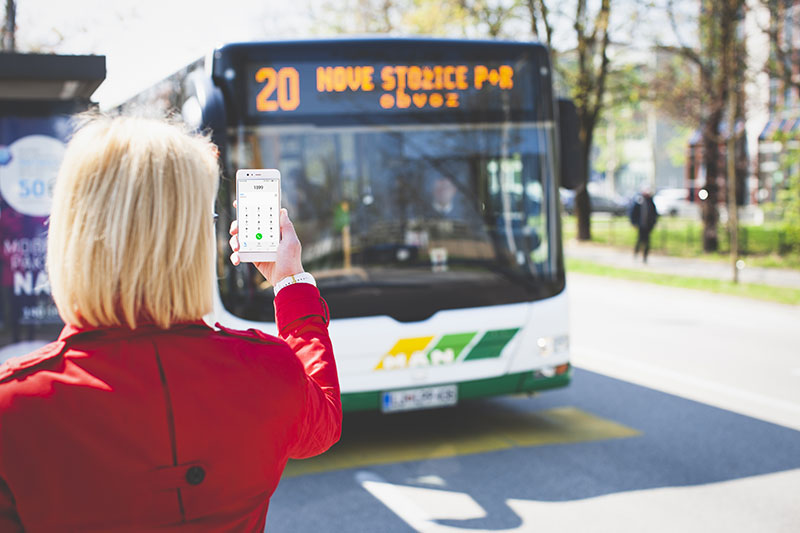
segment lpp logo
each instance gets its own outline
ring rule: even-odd
[[[440,366],[480,359],[499,358],[503,350],[518,332],[519,328],[493,330],[482,332],[471,332],[401,339],[384,355],[376,366],[374,370],[393,370],[417,367]]]

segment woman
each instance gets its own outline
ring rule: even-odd
[[[0,367],[0,531],[263,531],[269,501],[287,460],[320,454],[338,440],[342,424],[337,372],[327,329],[328,309],[309,275],[301,276],[300,244],[285,210],[281,213],[281,240],[276,262],[255,265],[278,288],[275,300],[278,339],[253,330],[245,332],[210,328],[201,319],[212,310],[215,247],[212,209],[219,175],[214,146],[207,140],[165,122],[138,118],[96,118],[81,127],[69,144],[56,183],[49,230],[47,266],[54,300],[66,325],[57,342]],[[231,227],[232,262],[238,264],[236,222]]]

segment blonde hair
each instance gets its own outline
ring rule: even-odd
[[[207,138],[189,133],[180,126],[158,119],[96,115],[85,119],[69,143],[55,184],[48,236],[47,267],[53,297],[63,321],[78,326],[126,326],[133,328],[143,322],[154,323],[163,329],[177,322],[197,320],[213,309],[214,259],[213,204],[217,189],[219,173],[215,147]]]

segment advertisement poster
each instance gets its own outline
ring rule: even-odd
[[[51,297],[45,265],[46,257],[47,219],[50,212],[54,184],[70,130],[69,118],[65,116],[35,117],[0,116],[0,274],[2,302],[0,309],[1,334],[0,348],[19,343],[39,343],[54,340],[62,323]]]

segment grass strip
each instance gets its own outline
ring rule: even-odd
[[[698,220],[668,217],[661,217],[651,236],[651,250],[667,256],[701,258],[711,261],[725,262],[730,261],[728,235],[727,229],[721,224],[718,230],[720,252],[704,252],[702,246],[702,223]],[[752,266],[800,269],[800,249],[782,229],[773,224],[765,224],[760,226],[742,225],[740,229],[740,255],[747,265]],[[619,249],[632,250],[637,238],[637,231],[625,217],[593,217],[592,222],[592,241],[597,244],[612,246]],[[562,229],[564,241],[574,239],[576,235],[576,217],[564,216],[562,220]]]
[[[733,282],[714,279],[681,276],[656,272],[614,267],[590,261],[573,258],[566,258],[567,271],[657,284],[665,286],[707,291],[717,293],[750,298],[793,305],[800,305],[800,289],[773,286],[760,284],[746,283],[733,284]]]

